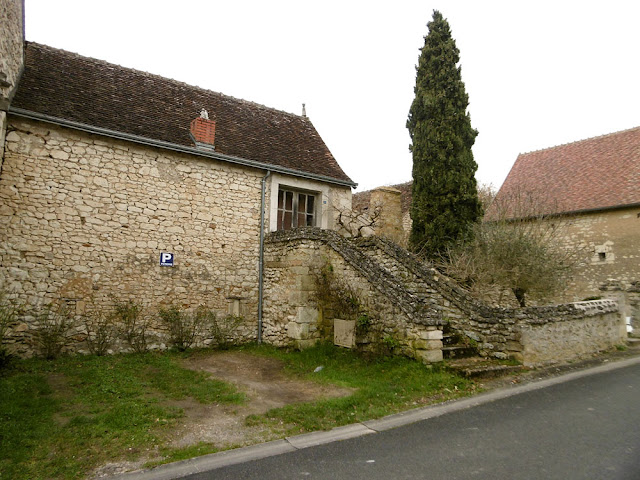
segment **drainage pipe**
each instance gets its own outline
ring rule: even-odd
[[[266,183],[271,173],[269,169],[266,174],[262,179],[261,184],[261,200],[260,223],[260,234],[259,257],[259,269],[258,276],[259,274],[258,297],[258,324],[257,339],[258,343],[262,343],[262,332],[263,310],[263,294],[264,282],[263,278],[264,264],[264,244],[266,196]]]

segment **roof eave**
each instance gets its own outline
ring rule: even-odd
[[[169,142],[117,131],[69,120],[15,107],[9,107],[8,113],[25,118],[49,123],[76,130],[140,144],[213,159],[238,165],[290,175],[302,178],[320,181],[336,185],[353,188],[357,187],[357,183],[349,181],[275,165],[209,151],[202,150],[195,147],[190,147]]]
[[[631,204],[626,204],[611,206],[592,208],[568,211],[543,213],[539,215],[523,217],[512,217],[506,218],[506,221],[526,220],[530,220],[538,218],[546,218],[553,217],[551,218],[579,215],[598,213],[633,208],[640,208],[640,203],[629,203]],[[491,222],[500,221],[493,218],[486,218],[486,216],[484,221]]]

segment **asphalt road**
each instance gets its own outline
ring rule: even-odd
[[[640,363],[619,369],[584,377],[523,393],[378,433],[317,446],[182,477],[191,480],[254,479],[266,480],[307,479],[448,479],[552,479],[573,480],[640,479]]]

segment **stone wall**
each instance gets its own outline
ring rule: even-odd
[[[239,303],[254,338],[256,333],[260,202],[262,172],[240,168],[219,162],[108,139],[42,123],[15,120],[10,124],[0,188],[0,284],[19,304],[32,308],[61,299],[74,307],[79,315],[86,308],[109,307],[111,294],[121,300],[134,299],[152,310],[163,305],[176,304],[188,309],[203,304],[223,314]],[[175,253],[175,267],[163,267],[158,264],[161,251]]]
[[[387,238],[399,244],[403,243],[405,238],[402,221],[402,215],[401,192],[396,189],[388,187],[380,187],[371,191],[369,213],[377,212],[378,217],[375,223],[375,234],[379,236]]]
[[[23,14],[24,4],[23,0],[0,0],[0,111],[6,111],[13,95],[23,66],[24,38],[24,31]]]
[[[559,239],[565,248],[575,251],[579,256],[579,262],[567,285],[567,291],[556,299],[560,301],[578,301],[588,297],[601,295],[600,287],[612,279],[620,283],[622,289],[626,290],[635,282],[640,280],[640,252],[638,248],[640,241],[640,207],[635,207],[576,215],[568,219]]]
[[[236,166],[225,162],[112,139],[46,123],[10,116],[4,164],[0,180],[0,288],[28,311],[40,311],[43,305],[55,302],[69,305],[79,317],[87,311],[113,307],[113,297],[120,301],[137,300],[157,321],[157,309],[173,304],[187,310],[204,305],[223,316],[232,313],[244,316],[247,323],[237,332],[242,339],[255,339],[257,335],[258,279],[261,185],[265,171]],[[319,222],[333,228],[331,202],[350,203],[350,188],[309,181],[304,182],[306,188],[323,192]],[[23,322],[11,331],[18,354],[31,355],[30,343],[35,326],[33,315],[26,315]],[[160,325],[154,321],[150,333],[156,336],[158,348],[162,348],[164,333]],[[161,252],[174,253],[174,267],[160,266]],[[280,174],[278,181],[296,185],[297,180]],[[270,204],[272,183],[267,182],[266,205]],[[271,212],[266,208],[266,226]],[[82,328],[75,338],[82,339]]]
[[[522,355],[525,365],[533,365],[570,360],[590,355],[595,351],[605,351],[616,345],[622,344],[625,336],[622,323],[615,302],[608,300],[603,301],[579,302],[550,312],[543,317],[545,321],[538,321],[535,317],[535,310],[529,312],[529,317],[518,323],[523,348]]]
[[[439,272],[388,240],[376,237],[348,240],[334,233],[311,229],[270,236],[267,247],[266,280],[270,300],[265,305],[265,338],[278,345],[293,344],[304,346],[329,336],[331,324],[324,319],[314,299],[314,277],[327,261],[346,283],[355,287],[366,308],[381,325],[386,334],[394,336],[400,344],[399,350],[406,355],[438,361],[434,349],[441,348],[441,326],[446,323],[475,342],[481,354],[488,357],[517,359],[528,365],[556,362],[578,357],[586,353],[609,349],[625,341],[624,325],[615,300],[604,300],[552,306],[520,308],[496,308],[481,303]]]

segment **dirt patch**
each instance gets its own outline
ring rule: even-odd
[[[353,389],[341,388],[292,378],[285,374],[283,363],[275,359],[257,356],[240,352],[221,352],[208,355],[196,355],[181,362],[185,368],[208,373],[214,378],[232,383],[248,397],[244,405],[202,404],[190,398],[168,403],[184,410],[184,415],[166,439],[165,445],[172,447],[184,447],[202,442],[209,443],[220,449],[234,448],[263,442],[271,439],[274,433],[262,426],[247,426],[244,421],[248,415],[265,413],[270,409],[294,403],[315,401],[320,399],[346,396],[353,393]],[[92,478],[100,478],[137,469],[147,462],[155,459],[151,451],[147,456],[134,462],[126,461],[108,463],[94,470]]]
[[[248,397],[245,405],[204,405],[190,399],[180,401],[173,404],[183,409],[185,413],[180,426],[173,434],[170,442],[170,446],[181,447],[201,442],[207,442],[221,448],[241,446],[264,440],[270,434],[259,427],[249,427],[245,425],[245,420],[248,415],[265,413],[270,409],[284,406],[289,404],[314,401],[324,398],[342,397],[351,394],[354,390],[290,378],[285,374],[283,364],[276,359],[261,357],[240,352],[226,352],[205,356],[195,356],[185,360],[182,364],[185,368],[209,373],[212,377],[232,383]]]

